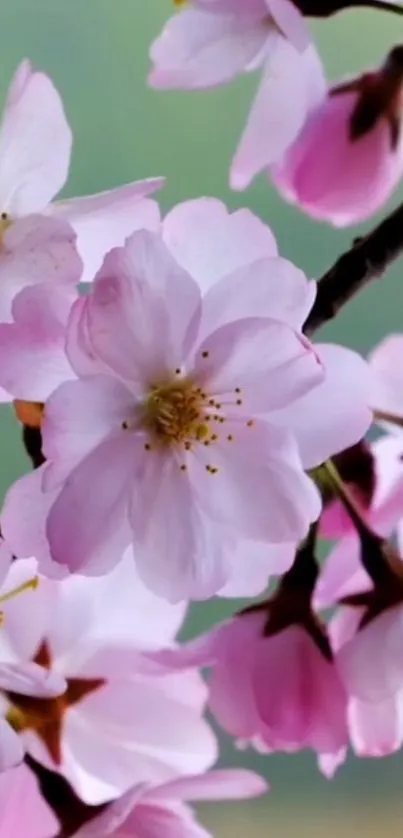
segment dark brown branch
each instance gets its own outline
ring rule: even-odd
[[[346,303],[375,279],[380,278],[403,251],[403,203],[397,209],[369,234],[355,241],[352,247],[338,259],[334,265],[318,282],[317,296],[314,305],[306,322],[304,330],[306,334],[310,336],[326,323],[332,320],[336,316]]]

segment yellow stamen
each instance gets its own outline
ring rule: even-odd
[[[39,585],[39,577],[37,576],[23,583],[0,597],[0,604],[7,602],[20,594],[30,590],[36,590]]]

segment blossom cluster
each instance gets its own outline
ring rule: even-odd
[[[9,487],[0,511],[0,838],[114,838],[209,838],[188,802],[205,800],[235,800],[267,793],[267,781],[249,770],[220,768],[218,740],[206,712],[240,745],[264,754],[313,750],[321,772],[330,779],[352,751],[359,757],[388,755],[403,746],[403,371],[403,334],[386,337],[367,359],[346,346],[313,341],[308,324],[319,299],[318,284],[280,253],[270,226],[246,208],[232,212],[216,197],[200,197],[182,202],[163,215],[155,196],[164,178],[147,179],[92,196],[55,202],[68,176],[73,137],[60,96],[50,78],[24,60],[11,81],[0,128],[0,395],[4,410],[11,405],[34,467]],[[285,0],[193,0],[177,11],[151,49],[151,85],[197,89],[227,82],[237,74],[263,67],[262,84],[230,172],[233,187],[241,190],[264,168],[283,194],[313,216],[341,226],[370,216],[387,198],[403,170],[401,143],[403,48],[395,47],[380,70],[327,89],[324,74],[304,18],[309,14],[325,15],[314,4]],[[179,639],[191,603],[214,597],[247,600],[232,618],[186,643]],[[324,564],[316,558],[320,536],[334,543]],[[374,421],[380,431],[375,443],[365,439]]]

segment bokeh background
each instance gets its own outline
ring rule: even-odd
[[[245,78],[227,87],[203,93],[158,93],[147,88],[148,46],[174,8],[170,0],[0,0],[0,97],[2,102],[14,67],[26,56],[52,76],[62,95],[76,139],[67,196],[92,193],[147,176],[165,175],[169,181],[160,199],[164,210],[183,199],[203,195],[221,196],[232,208],[248,206],[269,223],[278,238],[282,252],[313,277],[319,276],[364,227],[340,232],[306,219],[295,209],[282,203],[263,175],[247,193],[233,194],[228,188],[228,167],[256,85],[256,77]],[[269,836],[276,838],[297,834],[302,838],[341,834],[348,838],[403,834],[403,758],[395,757],[384,760],[349,760],[331,784],[318,775],[313,755],[260,757],[235,751],[223,738],[223,758],[227,764],[252,766],[269,777],[272,795],[255,803],[203,807],[204,822],[221,838]],[[403,19],[361,9],[312,26],[330,78],[356,72],[381,61],[391,46],[403,39]],[[357,300],[323,334],[365,352],[388,331],[403,329],[403,262]],[[3,408],[0,417],[0,491],[28,467],[20,442],[19,430],[8,408]],[[193,608],[187,634],[198,632],[235,606],[218,601]],[[392,205],[403,198],[395,194]]]

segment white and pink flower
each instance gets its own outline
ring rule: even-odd
[[[181,775],[198,773],[211,767],[216,758],[216,739],[202,716],[206,699],[206,689],[196,672],[182,673],[155,678],[144,655],[172,641],[183,619],[185,608],[183,604],[172,606],[158,599],[143,587],[136,575],[132,557],[126,556],[112,574],[97,580],[75,577],[53,582],[40,576],[38,589],[4,602],[5,623],[0,635],[0,656],[11,673],[18,672],[14,679],[1,678],[3,719],[9,721],[18,733],[13,733],[21,751],[25,750],[46,767],[63,775],[86,803],[97,804],[119,796],[138,783],[161,783]],[[25,673],[33,679],[37,671],[43,672],[49,682],[61,682],[65,691],[61,699],[52,702],[50,689],[35,692],[22,680]],[[13,588],[36,571],[36,561],[32,559],[13,562],[5,585]]]

